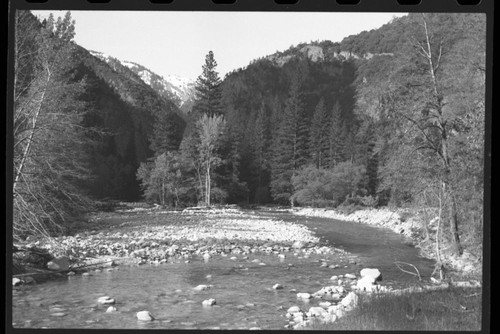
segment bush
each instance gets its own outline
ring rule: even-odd
[[[364,167],[352,163],[348,161],[340,163],[331,170],[323,169],[319,169],[313,166],[307,166],[300,170],[297,175],[292,177],[292,182],[294,189],[292,200],[300,205],[321,206],[335,206],[344,201],[347,196],[360,192],[362,190],[360,186],[362,180],[365,173]]]

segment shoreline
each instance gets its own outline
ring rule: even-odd
[[[373,209],[374,208],[357,210],[349,214],[345,214],[333,209],[304,207],[291,209],[288,211],[295,215],[310,217],[319,217],[359,223],[390,229],[396,233],[401,235],[412,242],[419,251],[420,256],[431,260],[435,260],[434,249],[434,244],[425,244],[425,240],[423,236],[425,232],[422,226],[422,220],[415,213],[411,213],[408,218],[402,218],[403,214],[407,216],[409,212],[403,209],[391,210],[387,208]],[[441,252],[442,261],[446,265],[459,276],[472,276],[476,278],[482,276],[482,261],[467,250],[460,256],[453,254],[450,249],[443,245]]]

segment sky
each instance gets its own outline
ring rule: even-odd
[[[405,15],[405,13],[342,13],[268,12],[176,12],[154,11],[71,11],[72,18],[76,21],[76,29],[75,42],[88,50],[99,51],[119,59],[138,63],[162,76],[175,75],[195,80],[201,73],[206,54],[212,50],[218,64],[217,69],[221,78],[227,73],[235,69],[247,66],[251,60],[285,50],[294,45],[305,42],[328,40],[337,42],[350,35],[377,28],[390,21],[393,17]],[[42,18],[48,16],[49,11],[32,11],[35,15]],[[65,15],[64,11],[52,11],[55,17]]]

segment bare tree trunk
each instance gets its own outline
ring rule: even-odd
[[[423,25],[425,32],[426,42],[426,46],[419,45],[422,55],[427,59],[429,67],[429,73],[431,77],[434,96],[436,103],[436,115],[438,126],[441,134],[440,143],[441,151],[440,156],[444,166],[445,177],[444,178],[444,195],[450,199],[451,211],[450,229],[453,239],[454,248],[457,255],[461,255],[463,251],[459,237],[459,222],[456,202],[451,185],[450,175],[451,173],[449,152],[448,151],[448,136],[446,126],[446,120],[443,116],[443,99],[440,93],[436,76],[436,72],[439,70],[442,53],[442,43],[439,44],[439,52],[435,61],[434,62],[431,45],[431,39],[428,30],[425,14],[422,14],[423,21]]]
[[[21,158],[21,161],[16,171],[16,175],[14,179],[13,186],[14,195],[15,193],[16,187],[20,178],[30,152],[31,146],[35,132],[36,127],[38,119],[40,114],[47,90],[49,82],[50,82],[51,74],[50,70],[47,65],[46,69],[47,71],[47,77],[43,86],[43,91],[42,89],[41,95],[38,101],[36,101],[36,110],[32,121],[32,125],[29,137]]]

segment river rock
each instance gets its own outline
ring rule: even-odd
[[[292,313],[300,312],[301,311],[299,306],[294,306],[290,307],[287,311],[287,313],[293,314]]]
[[[280,284],[275,284],[274,286],[273,284],[273,289],[280,290],[278,289],[283,289],[283,286]]]
[[[108,296],[104,296],[99,298],[98,298],[97,302],[101,304],[114,304],[115,302],[116,301],[112,298]]]
[[[324,317],[328,315],[328,313],[324,308],[320,307],[311,307],[308,312],[307,315],[310,317],[315,317],[319,318]]]
[[[319,306],[325,309],[329,309],[327,308],[332,305],[331,302],[326,301],[324,302],[319,302]]]
[[[49,270],[60,271],[64,271],[69,269],[69,258],[65,256],[61,256],[63,257],[58,257],[53,259],[47,263],[47,267]]]
[[[372,277],[374,282],[376,281],[380,281],[382,280],[382,276],[381,272],[377,269],[367,268],[365,268],[361,270],[360,273],[361,278],[370,277]]]
[[[347,278],[352,279],[356,279],[356,276],[353,274],[345,274],[344,277]]]
[[[209,289],[209,286],[205,285],[199,285],[195,287],[192,289],[196,291],[201,291]]]
[[[346,297],[344,297],[340,303],[344,306],[346,310],[351,310],[355,308],[358,303],[358,299],[359,297],[352,291],[348,293]]]
[[[115,312],[117,311],[116,307],[110,306],[109,306],[106,311],[106,313],[110,313]]]
[[[139,311],[141,312],[137,312],[136,316],[138,320],[143,321],[152,321],[155,319],[149,311]]]
[[[306,244],[304,243],[306,242],[300,241],[296,241],[292,244],[292,248],[296,249],[300,249],[304,248]]]
[[[308,299],[312,298],[312,295],[308,293],[297,293],[297,298],[302,299]]]
[[[212,298],[211,298],[207,300],[204,300],[202,303],[203,306],[212,306],[216,304],[216,300]]]
[[[14,277],[12,280],[12,285],[14,286],[18,286],[22,284],[22,280],[18,278]]]

